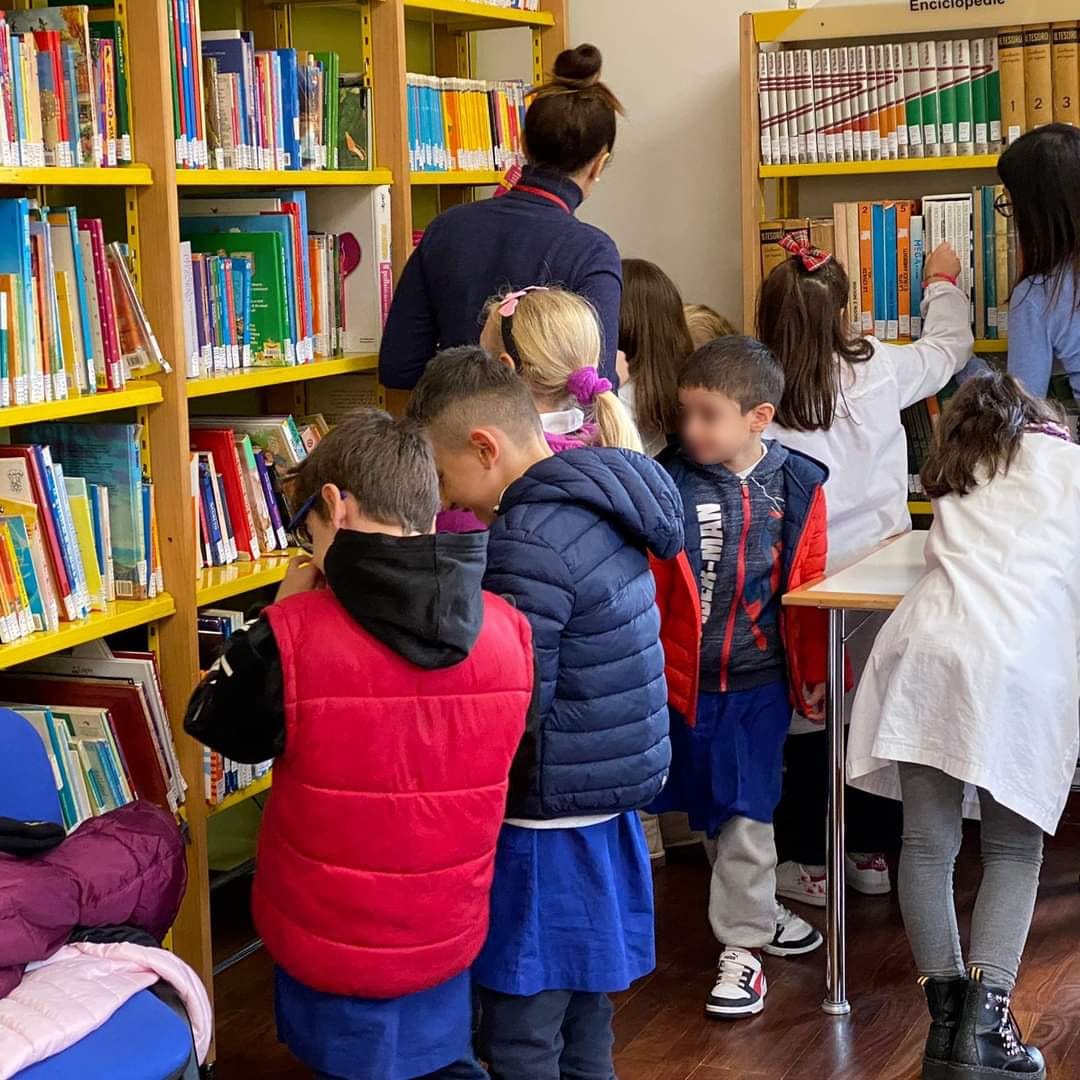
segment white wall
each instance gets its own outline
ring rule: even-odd
[[[738,17],[743,10],[787,7],[785,0],[570,0],[570,43],[592,42],[604,55],[604,78],[625,104],[628,116],[621,125],[613,165],[580,215],[606,230],[625,255],[656,261],[674,278],[687,302],[709,302],[738,324],[741,318],[739,78]],[[479,66],[486,77],[506,77],[528,71],[528,34],[511,31],[479,36]]]

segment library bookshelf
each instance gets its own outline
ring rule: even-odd
[[[912,177],[920,173],[926,178],[922,194],[941,193],[995,181],[996,153],[963,156],[801,164],[762,164],[759,134],[758,57],[762,46],[803,44],[808,48],[820,48],[823,42],[898,41],[917,38],[984,36],[1004,25],[1041,23],[1076,19],[1076,0],[1007,0],[995,5],[923,5],[910,0],[851,0],[839,3],[742,14],[740,25],[742,244],[744,273],[743,318],[745,328],[754,326],[755,300],[761,277],[758,226],[762,220],[826,213],[836,188],[843,188],[842,200],[898,197],[889,184],[905,182],[902,198],[913,197]],[[1006,341],[977,341],[976,353],[1007,351]],[[862,177],[870,178],[853,194],[853,182]],[[813,182],[807,189],[801,180]]]
[[[111,168],[0,168],[0,187],[49,203],[52,188],[77,207],[85,201],[96,208],[110,198],[110,238],[127,242],[133,279],[170,370],[128,384],[125,390],[0,410],[0,429],[45,420],[133,417],[142,425],[145,457],[154,484],[165,593],[141,602],[118,602],[84,620],[0,647],[0,669],[142,626],[158,659],[163,692],[189,794],[183,810],[188,836],[188,891],[169,938],[171,947],[193,967],[212,993],[212,962],[207,833],[209,817],[270,789],[270,775],[211,809],[204,800],[203,749],[182,732],[187,701],[199,678],[197,610],[280,582],[295,550],[199,572],[189,464],[189,413],[218,410],[304,412],[308,384],[331,377],[375,372],[378,357],[368,354],[328,359],[293,367],[248,369],[204,379],[186,379],[181,269],[178,256],[180,198],[197,191],[218,192],[266,188],[354,188],[390,184],[393,271],[399,275],[413,247],[413,192],[433,195],[440,207],[474,197],[472,190],[499,182],[495,172],[410,174],[406,107],[407,35],[415,56],[417,39],[427,47],[432,75],[472,77],[475,64],[472,35],[487,29],[522,28],[532,33],[531,70],[521,77],[537,81],[567,42],[566,0],[542,0],[539,12],[523,12],[466,0],[361,0],[344,5],[338,0],[207,0],[202,9],[230,26],[254,31],[256,48],[299,47],[350,50],[372,85],[375,167],[368,171],[284,171],[195,170],[176,167],[167,0],[115,0],[112,17],[121,24],[128,46],[128,80],[135,164]],[[35,0],[0,0],[0,8],[32,8]]]

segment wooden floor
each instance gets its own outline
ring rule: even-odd
[[[853,1007],[848,1018],[827,1017],[819,1008],[823,990],[823,950],[798,960],[767,959],[768,993],[765,1010],[759,1017],[730,1024],[706,1021],[702,1010],[718,953],[704,917],[708,878],[704,864],[674,863],[656,872],[659,965],[655,973],[616,998],[617,1074],[620,1080],[824,1080],[906,1080],[916,1077],[927,1020],[895,898],[852,897],[849,903],[849,994]],[[1023,1029],[1045,1054],[1053,1080],[1080,1077],[1080,826],[1064,827],[1048,847],[1039,900],[1014,1006]],[[298,1080],[310,1076],[276,1041],[272,1016],[272,966],[262,952],[220,975],[217,981],[218,1080]],[[969,911],[978,873],[969,835],[962,860],[958,897],[963,911]],[[221,916],[219,941],[240,934],[234,914]],[[799,911],[821,927],[823,913],[803,908]]]

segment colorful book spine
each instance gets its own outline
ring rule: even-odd
[[[911,335],[914,340],[921,336],[922,320],[921,310],[923,270],[925,253],[924,248],[924,221],[922,215],[913,215],[911,219],[911,273],[910,277],[911,289]]]
[[[1053,96],[1051,44],[1049,24],[1026,25],[1023,29],[1023,65],[1025,96],[1025,130],[1030,130],[1051,122],[1053,118]]]

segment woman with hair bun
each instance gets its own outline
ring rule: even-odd
[[[622,283],[620,258],[615,243],[602,230],[578,220],[573,214],[599,181],[612,155],[621,103],[600,79],[602,60],[599,50],[586,44],[558,55],[551,78],[533,93],[523,127],[528,161],[517,184],[503,196],[451,208],[432,221],[401,275],[384,331],[379,364],[380,381],[393,390],[411,390],[438,349],[478,342],[490,296],[538,284],[559,285],[588,299],[598,313],[603,333],[601,375],[616,383],[615,360]]]

